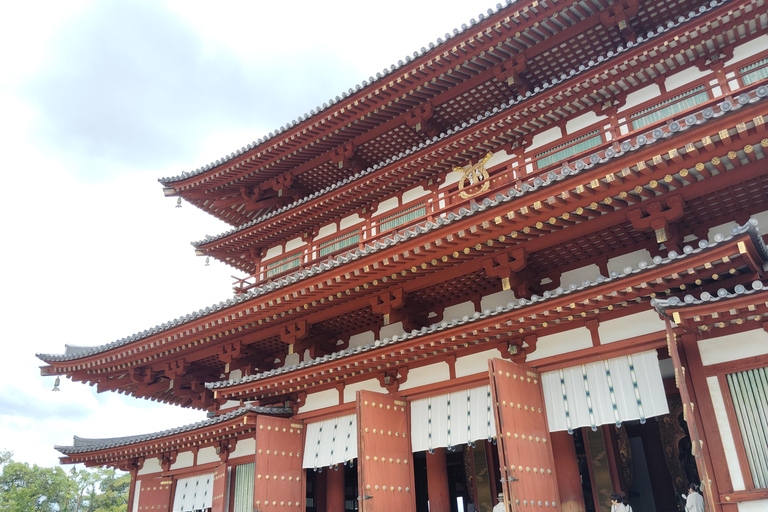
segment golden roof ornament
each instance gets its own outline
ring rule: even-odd
[[[468,168],[453,166],[453,171],[458,172],[462,172],[463,176],[459,183],[460,196],[465,199],[475,196],[488,190],[490,187],[489,175],[484,166],[493,155],[489,151],[482,160]],[[465,191],[464,188],[474,187],[480,184],[483,184],[473,191]]]

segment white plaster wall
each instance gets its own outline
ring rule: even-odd
[[[230,455],[230,458],[240,457],[244,456],[255,455],[256,451],[256,443],[254,438],[247,438],[238,440],[236,448]]]
[[[282,367],[286,367],[291,366],[297,364],[301,362],[301,356],[304,354],[300,354],[295,352],[296,353],[290,354],[289,354],[285,357],[285,361]]]
[[[239,369],[234,369],[236,370],[232,370],[229,374],[229,380],[234,380],[242,378],[242,371]]]
[[[449,321],[453,319],[460,319],[464,316],[471,316],[475,313],[474,304],[470,301],[451,306],[445,308],[443,317],[445,321]]]
[[[224,410],[237,408],[240,406],[240,402],[236,400],[229,400],[224,403],[224,404],[220,406],[220,410]]]
[[[379,383],[378,379],[370,379],[368,380],[355,383],[345,386],[343,397],[344,403],[354,402],[356,399],[356,392],[359,390],[367,390],[381,393],[385,393],[386,391]]]
[[[612,258],[608,261],[608,265],[609,272],[614,271],[621,273],[623,273],[626,267],[638,268],[639,262],[644,261],[647,263],[651,263],[653,259],[650,253],[647,250],[644,249],[637,251]]]
[[[721,439],[725,454],[726,460],[733,486],[735,491],[745,490],[745,486],[743,477],[737,455],[735,443],[729,423],[725,404],[718,381],[716,376],[707,377],[707,384],[709,389]]]
[[[379,203],[379,206],[376,212],[377,215],[387,212],[398,207],[400,203],[399,202],[397,197],[393,197]]]
[[[444,381],[448,381],[450,377],[448,365],[444,362],[433,364],[409,370],[406,382],[400,385],[400,391]]]
[[[607,120],[607,116],[599,116],[591,111],[570,120],[566,123],[566,132],[569,134],[575,133],[589,126],[599,122]]]
[[[198,451],[197,462],[197,466],[213,462],[219,462],[220,458],[216,452],[216,448],[212,446],[203,448]]]
[[[756,324],[756,329],[740,333],[714,338],[705,339],[699,341],[699,347],[701,354],[702,362],[705,366],[715,364],[758,356],[768,354],[768,332],[764,331],[760,325]]]
[[[404,333],[403,327],[401,322],[396,322],[389,325],[381,327],[380,332],[380,339],[389,338],[393,337],[395,335],[400,335]]]
[[[617,111],[622,112],[633,108],[643,103],[656,97],[660,96],[661,92],[660,88],[655,84],[649,84],[649,85],[633,92],[627,95],[626,104]]]
[[[151,458],[145,460],[143,467],[138,471],[137,475],[140,476],[163,472],[162,471],[159,458]]]
[[[173,470],[190,467],[194,466],[194,454],[190,451],[186,451],[178,454],[177,456],[176,463],[172,464],[170,469]]]
[[[365,345],[369,343],[374,343],[375,339],[373,331],[367,331],[362,333],[356,334],[350,337],[349,348],[357,348]]]
[[[423,186],[418,186],[403,193],[402,202],[404,204],[422,197],[429,195],[430,193],[429,191],[424,189]]]
[[[308,394],[304,405],[299,410],[300,413],[322,409],[328,407],[339,405],[339,392],[335,389],[331,389],[329,390],[321,391],[316,393]]]
[[[308,244],[304,241],[303,241],[301,237],[298,237],[293,239],[286,242],[286,250],[285,248],[286,253],[303,246],[307,245]]]
[[[139,506],[142,483],[141,479],[136,481],[136,482],[133,502],[131,512],[139,512]]]
[[[712,74],[711,69],[704,72],[699,71],[694,65],[693,67],[689,67],[682,71],[669,76],[665,80],[665,86],[668,91],[673,91],[677,88],[682,87],[696,80],[698,80]]]
[[[734,48],[733,58],[725,63],[725,66],[738,62],[765,50],[768,46],[768,34],[764,34],[757,38],[747,42]]]
[[[440,184],[438,190],[451,186],[457,183],[462,179],[463,173],[453,171],[446,174],[444,182]]]
[[[738,504],[738,512],[763,512],[768,510],[768,500],[754,500],[756,501],[744,502]]]
[[[526,362],[534,361],[540,359],[592,347],[591,335],[589,331],[585,326],[551,335],[540,337],[537,342],[535,351],[527,356]]]
[[[615,342],[642,335],[665,330],[665,322],[661,320],[656,310],[649,310],[618,318],[606,321],[600,323],[598,329],[601,344],[606,344]]]
[[[562,138],[562,130],[558,127],[555,127],[536,133],[533,138],[530,146],[526,149],[526,153],[556,141]]]
[[[340,224],[340,229],[342,230],[354,225],[361,223],[363,220],[359,215],[355,213],[347,216],[341,219]]]
[[[497,165],[501,164],[510,160],[513,158],[513,155],[508,154],[505,150],[500,150],[495,152],[491,158],[486,162],[485,167],[487,169]]]
[[[708,242],[714,242],[714,236],[719,233],[726,237],[730,236],[730,228],[737,226],[736,222],[728,222],[711,228],[708,233]],[[762,234],[768,233],[768,211],[763,211],[751,216],[758,221],[758,228]]]
[[[330,235],[338,231],[335,223],[333,223],[321,227],[318,231],[317,238],[322,238]]]
[[[481,299],[481,310],[489,309],[494,310],[498,306],[502,306],[506,307],[506,305],[517,300],[512,290],[503,290],[486,296]]]
[[[482,373],[488,373],[488,359],[497,358],[501,357],[501,352],[495,348],[481,352],[458,358],[455,365],[456,375],[457,378]]]
[[[600,273],[600,271],[596,264],[591,264],[586,266],[565,272],[561,276],[561,281],[560,286],[566,288],[573,284],[581,285],[584,280],[594,281]]]
[[[281,255],[283,252],[282,246],[276,246],[269,249],[264,257],[265,260]]]

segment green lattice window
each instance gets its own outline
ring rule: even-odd
[[[266,272],[266,277],[271,277],[291,269],[299,266],[301,262],[301,253],[295,254],[271,263],[269,267]]]
[[[768,368],[760,368],[752,370],[725,375],[727,380],[749,465],[752,475],[753,483],[756,488],[768,488],[768,426],[764,420],[768,415]]]
[[[235,483],[233,505],[233,512],[251,512],[253,509],[255,472],[255,463],[247,463],[235,466]]]
[[[602,137],[599,133],[599,130],[595,130],[570,141],[566,142],[539,154],[535,155],[535,158],[544,157],[537,160],[536,164],[539,169],[568,158],[598,145],[602,142]]]
[[[709,99],[708,93],[704,90],[706,86],[702,85],[691,90],[659,103],[631,115],[633,129],[637,129],[647,125],[661,120],[687,109],[705,102]]]
[[[744,85],[749,85],[759,80],[768,78],[768,57],[755,63],[740,69],[740,72]]]
[[[320,256],[324,256],[350,246],[358,244],[360,241],[359,228],[351,232],[332,239],[323,243],[320,247]]]
[[[382,218],[379,224],[379,232],[384,232],[426,215],[426,208],[424,203],[420,203],[395,214]]]

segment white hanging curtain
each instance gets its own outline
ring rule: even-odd
[[[491,439],[496,436],[493,404],[489,385],[480,387],[412,401],[410,405],[411,409],[411,443],[413,452],[423,451],[463,444],[469,444],[480,439]]]
[[[357,457],[357,421],[356,414],[340,417],[307,424],[303,463],[303,468],[321,468],[344,463]]]
[[[654,350],[544,373],[541,376],[549,426],[551,432],[566,430],[571,433],[576,428],[589,426],[595,429],[600,425],[613,424],[620,426],[622,421],[639,420],[644,423],[646,418],[668,414],[668,407],[656,351]]]
[[[206,509],[212,507],[213,488],[214,476],[213,472],[205,474],[179,479],[176,484],[176,490],[173,505],[173,512],[192,512]]]
[[[255,479],[255,463],[247,463],[235,466],[235,482],[233,512],[252,512],[253,508]]]

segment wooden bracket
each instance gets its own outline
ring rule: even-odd
[[[669,247],[671,246],[676,248],[679,243],[676,230],[671,224],[683,217],[684,209],[684,202],[681,196],[678,195],[652,202],[646,206],[639,209],[631,210],[627,213],[627,218],[635,229],[642,231],[653,229],[656,235],[656,240],[658,244],[664,243]]]

